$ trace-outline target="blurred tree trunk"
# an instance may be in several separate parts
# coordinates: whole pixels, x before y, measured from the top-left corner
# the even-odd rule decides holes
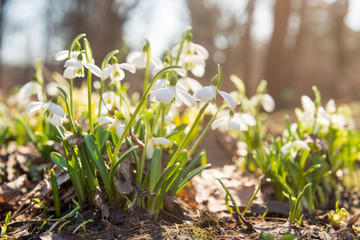
[[[348,0],[338,0],[333,4],[331,9],[334,20],[333,21],[333,35],[335,39],[336,46],[335,51],[336,49],[336,55],[335,55],[337,63],[337,66],[340,74],[343,74],[344,72],[345,67],[346,63],[346,50],[344,40],[344,38],[346,27],[344,23],[344,19],[347,13],[348,5]]]
[[[1,53],[3,36],[4,36],[3,32],[4,20],[4,10],[5,6],[8,1],[9,0],[0,0],[0,53]],[[2,79],[1,75],[2,71],[2,63],[1,54],[0,55],[0,89],[2,86]]]
[[[287,66],[285,54],[286,54],[285,40],[287,33],[288,20],[291,10],[291,1],[287,0],[277,0],[274,7],[274,27],[272,37],[270,41],[268,52],[265,65],[265,71],[264,76],[268,83],[269,94],[271,94],[276,102],[278,107],[284,107],[284,103],[282,100],[282,94],[284,90],[288,89],[290,85],[290,81],[284,75],[285,70]]]
[[[252,51],[251,31],[251,27],[253,23],[253,16],[255,1],[257,0],[249,0],[246,9],[248,20],[246,24],[244,26],[245,29],[245,33],[242,39],[242,47],[241,45],[242,51],[242,58],[243,62],[242,64],[244,67],[244,72],[243,76],[244,80],[248,82],[249,81],[252,65],[252,57],[251,59]]]

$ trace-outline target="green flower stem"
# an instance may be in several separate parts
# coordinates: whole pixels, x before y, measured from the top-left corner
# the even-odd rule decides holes
[[[89,123],[90,133],[94,133],[94,129],[92,115],[92,111],[91,94],[91,82],[92,74],[89,70],[88,72],[87,79],[88,96],[88,115]]]
[[[149,121],[145,116],[145,130],[145,142],[144,149],[142,152],[141,158],[140,161],[139,173],[137,175],[137,182],[140,186],[142,182],[142,180],[143,172],[145,163],[146,155],[146,150],[148,145],[149,139],[150,139],[152,134],[150,131],[150,125]]]
[[[164,72],[169,71],[176,68],[182,68],[179,66],[169,66],[164,68],[156,74],[149,86],[148,86],[134,112],[129,121],[126,125],[124,131],[116,145],[116,147],[112,156],[112,159],[116,159],[116,157],[118,154],[120,150],[121,144],[124,141],[125,137],[126,136],[136,117],[143,106],[151,89],[156,82],[156,81]]]
[[[145,95],[145,93],[148,88],[149,81],[150,65],[150,61],[151,55],[150,48],[148,48],[147,55],[147,59],[145,72],[144,79],[144,91],[143,95]],[[143,107],[143,113],[145,113],[147,104],[147,99],[146,97],[142,105]]]
[[[209,104],[207,101],[200,110],[196,118],[191,127],[191,128],[181,143],[177,150],[174,154],[170,161],[168,162],[167,167],[168,167],[174,164],[177,158],[181,152],[188,140],[191,136],[194,130],[197,126],[199,123],[202,116],[206,109]]]
[[[195,143],[192,147],[188,153],[188,158],[192,157],[191,156],[197,148],[200,143],[209,130],[211,126],[211,125],[216,118],[216,117],[221,110],[227,105],[224,103],[219,107],[217,111],[212,117],[205,128],[202,132],[200,136],[198,138]]]
[[[159,131],[159,135],[160,137],[164,136],[165,128],[164,130],[165,126],[165,117],[166,105],[162,103],[161,104],[161,121]]]
[[[98,115],[97,117],[99,118],[101,114],[101,104],[103,101],[102,94],[103,96],[105,85],[105,80],[103,79],[101,79],[101,83],[100,94],[100,100],[99,104]]]
[[[69,79],[69,83],[70,87],[69,93],[70,97],[69,95],[70,101],[69,99],[70,105],[70,111],[69,115],[71,115],[71,118],[74,119],[73,101],[73,79]],[[75,131],[75,128],[74,129]]]
[[[182,51],[184,43],[186,39],[186,38],[191,30],[191,28],[189,28],[183,33],[181,42],[179,48],[176,58],[175,66],[176,65],[177,65],[179,61],[180,55]]]

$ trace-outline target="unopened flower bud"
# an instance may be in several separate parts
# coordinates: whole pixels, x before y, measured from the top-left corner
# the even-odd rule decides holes
[[[77,40],[76,44],[75,42],[74,51],[80,51],[81,49],[81,45]]]
[[[219,75],[217,74],[212,78],[211,82],[211,86],[212,85],[217,87],[219,83],[220,79],[219,80]]]
[[[116,57],[114,56],[112,56],[111,60],[111,64],[115,64],[119,62],[118,61]]]
[[[57,104],[58,100],[58,96],[54,96],[53,98],[52,96],[51,102],[52,102],[56,104]]]
[[[169,81],[170,81],[170,86],[176,86],[177,82],[177,78],[173,76],[172,76]]]
[[[261,80],[257,88],[256,93],[257,94],[263,94],[267,93],[267,81],[265,80]]]

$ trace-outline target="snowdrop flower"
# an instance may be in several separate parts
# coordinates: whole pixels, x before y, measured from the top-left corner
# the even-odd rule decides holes
[[[192,78],[188,77],[186,77],[178,79],[178,83],[177,84],[185,90],[187,91],[192,90],[194,92],[195,92],[203,87],[198,81]]]
[[[230,130],[246,131],[248,130],[248,126],[254,126],[256,125],[256,121],[252,115],[245,113],[235,113],[231,110],[230,110],[227,115],[225,115],[213,121],[211,127],[213,130],[219,128],[224,128],[224,127]]]
[[[95,107],[95,114],[99,113],[99,107],[100,109],[100,115],[101,113],[103,115],[107,113],[112,110],[114,106],[123,114],[127,117],[130,115],[125,102],[121,103],[120,105],[121,101],[120,97],[113,92],[111,91],[107,91],[102,94],[102,99],[99,99]],[[128,102],[130,101],[124,96],[122,97],[126,98],[122,100]],[[101,109],[100,107],[100,103],[101,105]]]
[[[23,106],[29,102],[30,101],[30,97],[35,93],[36,94],[39,101],[44,101],[43,97],[42,88],[40,84],[36,81],[31,81],[22,86],[18,93],[16,97],[18,101],[19,106]]]
[[[273,112],[275,108],[275,102],[271,95],[264,93],[266,94],[260,94],[254,95],[254,96],[250,98],[250,102],[253,106],[257,106],[261,105],[266,112]]]
[[[310,149],[310,146],[309,148],[308,144],[301,140],[297,140],[295,141],[289,142],[284,145],[281,149],[281,153],[285,155],[289,153],[292,158],[295,158],[298,153],[299,152],[306,149]]]
[[[77,51],[77,55],[75,58],[71,58],[66,61],[64,65],[64,66],[66,69],[64,71],[63,76],[68,79],[73,79],[77,77],[83,77],[85,76],[84,69],[84,65],[86,65],[86,58],[84,53],[78,52]],[[72,55],[74,53],[73,51]]]
[[[137,51],[130,53],[127,57],[126,62],[127,62],[135,66],[136,68],[141,69],[146,68],[147,58],[147,52],[145,51]],[[162,65],[162,61],[159,58],[152,56],[150,58],[150,68],[152,72],[157,66]]]
[[[103,70],[102,71],[99,67],[92,63],[90,63],[86,66],[88,67],[90,71],[103,80],[104,80],[110,77],[111,81],[120,81],[124,79],[125,77],[125,72],[122,70],[126,70],[132,73],[136,73],[136,69],[134,65],[127,63],[120,63],[122,64],[117,63],[116,59],[112,64],[108,66]]]
[[[219,93],[223,99],[227,102],[232,109],[235,109],[236,105],[236,101],[235,100],[229,93],[222,91],[218,90],[216,86],[215,85],[211,85],[202,88],[194,92],[194,96],[197,101],[200,101],[207,102],[215,100],[216,96],[216,93]]]
[[[44,111],[43,115],[48,118],[49,118],[50,123],[55,126],[59,126],[62,125],[63,121],[63,119],[65,116],[64,109],[63,111],[62,107],[52,102],[47,103],[45,102],[31,102],[27,107],[27,111],[29,112],[33,112],[42,109],[44,109]]]
[[[162,87],[159,88],[154,90],[150,95],[150,100],[153,102],[161,102],[166,104],[175,101],[175,106],[179,106],[183,103],[189,107],[193,107],[197,104],[193,96],[191,96],[188,92],[184,90],[181,86],[177,85],[177,79],[175,78],[171,78],[170,82],[170,86],[167,86],[167,82],[159,81],[158,87],[162,84]]]
[[[110,124],[109,129],[115,132],[119,138],[120,138],[123,133],[125,129],[125,126],[117,119],[112,118],[110,117],[104,116],[97,118],[97,122],[101,124]]]
[[[151,138],[150,138],[147,144],[146,151],[146,156],[148,159],[152,158],[153,153],[155,148],[159,145],[167,145],[171,144],[171,141],[166,138],[160,137],[153,137]]]
[[[180,66],[184,66],[184,68],[190,71],[197,77],[201,77],[204,75],[205,71],[205,64],[206,66],[205,60],[208,58],[209,54],[207,50],[203,47],[200,45],[193,43],[192,40],[186,40],[183,45],[183,47],[179,57],[179,61],[178,62]],[[172,50],[172,52],[173,56],[177,57],[178,52],[180,48],[180,44],[177,44]]]
[[[304,112],[299,109],[296,109],[295,112],[299,121],[301,122],[302,126],[305,130],[312,130],[316,133],[320,132],[326,134],[328,130],[330,123],[331,119],[331,115],[321,106],[317,108],[316,107],[314,102],[308,96],[304,95],[301,97],[301,101]],[[311,129],[314,127],[315,125],[315,129]]]
[[[325,109],[328,114],[330,114],[331,118],[330,123],[333,128],[341,130],[345,129],[347,126],[352,128],[356,127],[354,121],[351,117],[351,111],[345,106],[341,106],[337,111],[334,99],[330,99],[326,105]]]

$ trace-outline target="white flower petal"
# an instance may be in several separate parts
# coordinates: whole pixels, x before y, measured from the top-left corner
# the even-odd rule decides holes
[[[229,119],[228,117],[223,117],[219,118],[213,121],[213,124],[212,122],[211,127],[213,130],[219,128],[219,127],[223,127],[226,126],[227,123]]]
[[[69,59],[65,62],[64,67],[68,68],[66,67],[75,67],[73,68],[81,67],[81,62],[76,59]]]
[[[122,64],[117,64],[119,68],[125,69],[126,70],[132,73],[135,73],[136,71],[136,67],[134,65],[127,63],[120,63]]]
[[[101,78],[102,76],[102,72],[100,68],[94,64],[90,63],[86,65],[88,66],[87,67],[95,76],[96,74],[96,76]]]
[[[75,69],[74,67],[69,67],[65,69],[63,75],[63,77],[68,79],[72,79],[76,78]]]
[[[112,66],[109,66],[105,68],[102,72],[101,79],[103,79],[103,80],[108,78],[110,75],[112,71]]]
[[[236,102],[234,98],[228,93],[223,91],[218,90],[219,93],[223,98],[229,105],[232,109],[235,109],[236,107]]]
[[[181,77],[185,77],[187,73],[185,69],[181,68],[177,68],[173,70],[178,73]]]
[[[116,133],[119,138],[121,137],[125,129],[123,125],[118,121],[117,120],[116,129]]]
[[[273,112],[275,108],[275,102],[273,98],[268,94],[264,94],[263,99],[263,103],[262,105],[265,111],[271,113],[269,112]]]
[[[151,97],[151,101],[156,101],[164,103],[170,103],[175,97],[175,95],[173,87],[167,87],[169,88],[165,88],[159,89],[153,92]]]
[[[305,111],[314,112],[315,112],[315,105],[312,100],[308,96],[304,95],[301,98],[301,100],[302,106]]]
[[[117,66],[115,65],[113,65],[113,70],[110,75],[110,79],[113,81],[120,81],[124,79],[125,78],[125,74],[123,70]]]
[[[97,119],[98,124],[99,123],[102,124],[106,124],[111,123],[115,121],[116,120],[110,117],[104,116],[100,117]]]
[[[55,54],[55,59],[56,61],[60,61],[64,60],[68,58],[69,51],[67,50],[62,50]]]
[[[154,145],[152,140],[151,138],[147,145],[146,152],[146,157],[149,159],[151,159],[154,151]]]
[[[197,77],[203,77],[204,73],[205,73],[205,69],[204,66],[198,65],[195,66],[195,67],[191,69],[192,74]]]
[[[159,89],[165,87],[166,81],[165,79],[158,79],[154,85],[153,86],[151,90],[152,91],[158,90]]]
[[[207,102],[215,98],[216,94],[216,87],[214,86],[207,86],[197,90],[194,94],[194,96],[197,101],[202,101]]]
[[[153,137],[155,138],[151,138],[158,144],[167,145],[171,144],[171,141],[166,138],[162,137]]]
[[[146,67],[146,57],[144,53],[142,52],[133,52],[129,54],[126,60],[128,63],[132,64],[137,68],[141,69]]]
[[[181,90],[177,88],[176,89],[177,93],[176,97],[181,99],[182,102],[189,107],[194,107],[196,104],[195,98],[185,91]]]
[[[60,117],[65,117],[65,113],[62,107],[54,103],[50,103],[50,111],[56,115]]]
[[[24,85],[23,86],[19,91],[17,97],[17,98],[20,102],[27,101],[28,101],[33,92],[34,87],[34,83],[32,80]]]
[[[150,58],[150,68],[153,69],[154,69],[159,66],[163,65],[163,62],[157,57],[154,56]]]
[[[193,46],[197,54],[204,59],[207,59],[209,56],[209,54],[207,50],[202,46],[198,44],[193,44]]]
[[[33,112],[41,109],[47,107],[48,103],[40,102],[33,102],[27,105],[27,111],[29,112]]]
[[[55,126],[59,126],[62,125],[63,121],[63,119],[59,116],[54,114],[49,120],[50,123]]]
[[[334,99],[331,99],[327,102],[326,107],[326,111],[331,114],[334,114],[336,111],[336,107]]]
[[[202,85],[196,80],[189,77],[187,77],[182,79],[186,80],[185,81],[187,86],[189,86],[192,91],[194,92],[202,88]]]
[[[180,44],[176,44],[178,45],[175,45],[171,51],[172,55],[176,57],[178,53],[180,46]]]
[[[245,121],[240,118],[236,118],[232,117],[234,118],[230,118],[230,120],[229,120],[227,125],[229,129],[234,130],[242,131],[246,131],[248,130],[248,126],[245,122]]]
[[[247,125],[251,126],[255,126],[256,125],[256,121],[254,117],[252,115],[245,113],[243,114],[241,114],[241,118],[245,121]]]

